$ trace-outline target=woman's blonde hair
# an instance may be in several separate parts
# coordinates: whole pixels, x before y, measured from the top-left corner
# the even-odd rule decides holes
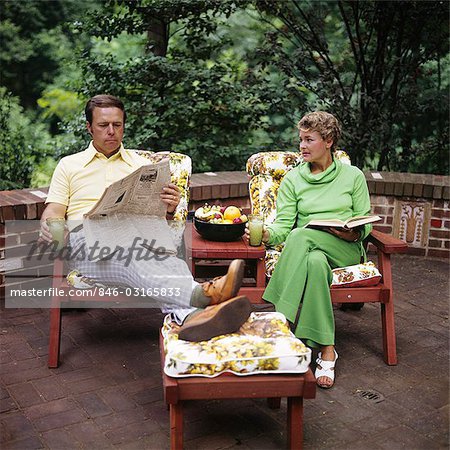
[[[314,111],[306,114],[298,123],[298,131],[315,131],[319,133],[324,140],[332,139],[333,143],[331,148],[332,152],[336,149],[337,143],[341,135],[341,127],[339,121],[332,114],[322,111]]]

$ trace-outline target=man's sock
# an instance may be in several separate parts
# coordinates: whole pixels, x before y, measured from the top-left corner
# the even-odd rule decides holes
[[[197,308],[205,308],[210,305],[211,297],[208,297],[204,295],[204,293],[203,289],[201,285],[196,285],[198,286],[195,286],[192,292],[190,301],[190,305]]]

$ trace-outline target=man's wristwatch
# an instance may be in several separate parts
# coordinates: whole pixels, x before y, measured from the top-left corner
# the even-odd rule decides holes
[[[170,212],[166,211],[166,216],[173,217],[175,213],[175,209],[173,212]]]
[[[358,234],[358,236],[352,241],[354,242],[358,242],[358,241],[361,237],[362,234],[361,233],[359,230],[355,230]]]

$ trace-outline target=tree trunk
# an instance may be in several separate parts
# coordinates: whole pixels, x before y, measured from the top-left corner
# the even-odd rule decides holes
[[[169,25],[163,21],[157,18],[150,18],[148,22],[148,27],[147,34],[148,40],[147,47],[147,51],[152,53],[156,56],[166,56],[168,47],[169,35]]]

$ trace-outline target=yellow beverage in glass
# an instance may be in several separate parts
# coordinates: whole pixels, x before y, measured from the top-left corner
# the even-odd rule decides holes
[[[47,218],[46,222],[48,226],[54,242],[58,243],[57,244],[56,250],[59,250],[64,247],[64,240],[65,222],[65,218]]]
[[[248,222],[250,238],[249,239],[249,246],[260,246],[262,242],[263,228],[263,216],[258,214],[253,214],[248,216]]]

